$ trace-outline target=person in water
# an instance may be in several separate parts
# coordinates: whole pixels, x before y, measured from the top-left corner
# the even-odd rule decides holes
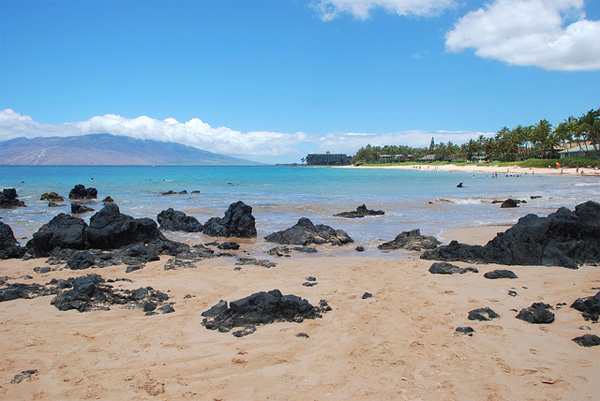
[[[463,183],[461,181],[457,186],[457,188],[462,188],[463,187]]]

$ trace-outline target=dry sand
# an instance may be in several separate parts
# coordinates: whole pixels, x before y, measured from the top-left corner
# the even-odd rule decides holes
[[[33,280],[15,279],[10,282],[48,282],[52,278],[73,277],[93,272],[108,278],[128,277],[135,283],[118,282],[114,284],[132,289],[147,285],[169,293],[175,303],[173,314],[144,316],[142,311],[112,307],[111,311],[61,312],[49,303],[53,296],[0,303],[0,399],[9,400],[180,400],[598,400],[600,347],[583,348],[570,340],[587,333],[600,335],[600,325],[584,321],[580,313],[568,307],[577,298],[595,294],[600,286],[600,267],[586,266],[577,271],[558,267],[512,266],[519,279],[487,280],[482,274],[500,266],[478,265],[480,273],[449,276],[431,275],[427,270],[432,262],[418,259],[418,252],[412,258],[323,256],[319,254],[276,259],[277,266],[270,269],[249,265],[235,272],[234,260],[219,258],[198,262],[195,269],[163,270],[166,257],[128,275],[123,266],[83,271],[63,270],[41,275],[33,272],[34,267],[44,265],[44,260],[0,260],[0,276],[18,277],[29,274]],[[259,291],[276,289],[306,298],[312,305],[325,298],[334,309],[321,318],[300,323],[276,323],[259,327],[254,334],[241,338],[203,328],[200,313],[222,299],[232,301]],[[535,302],[568,305],[556,310],[556,321],[548,325],[535,325],[516,319],[516,311]],[[502,317],[489,322],[468,321],[468,311],[488,305]],[[473,242],[490,239],[499,228],[488,230],[463,230],[463,237]],[[16,385],[9,383],[17,373],[34,368],[38,373]],[[455,333],[456,327],[470,325],[476,330],[472,337]],[[318,286],[303,287],[306,276],[316,276]],[[367,290],[374,298],[361,299]],[[507,295],[510,289],[517,291],[517,297]],[[309,338],[295,337],[303,331]],[[579,329],[588,325],[590,332]]]
[[[418,165],[376,166],[338,166],[334,168],[356,168],[397,169],[411,170],[415,169],[426,170],[450,171],[454,172],[459,171],[473,173],[492,173],[518,175],[528,174],[557,175],[596,176],[600,175],[600,170],[596,168],[554,168],[554,166],[547,168],[523,168],[519,166],[512,166],[506,167],[481,165],[475,164],[461,165],[448,164],[439,166],[426,164]]]

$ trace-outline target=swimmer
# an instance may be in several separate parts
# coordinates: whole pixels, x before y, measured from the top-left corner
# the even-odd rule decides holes
[[[457,188],[462,188],[463,187],[463,183],[461,181],[457,186]]]

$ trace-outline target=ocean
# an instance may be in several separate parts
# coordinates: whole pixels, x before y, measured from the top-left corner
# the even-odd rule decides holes
[[[44,224],[61,212],[70,213],[70,201],[64,201],[65,207],[52,208],[39,198],[43,193],[53,191],[65,197],[77,183],[98,189],[98,200],[88,205],[97,210],[101,209],[103,197],[112,196],[122,212],[135,217],[149,217],[155,220],[158,213],[170,207],[194,216],[203,223],[211,217],[221,217],[230,204],[241,200],[253,208],[259,238],[294,225],[300,217],[308,217],[316,224],[326,224],[346,231],[357,243],[373,250],[382,240],[389,241],[402,231],[419,228],[423,234],[438,236],[448,229],[486,225],[514,224],[522,216],[531,213],[545,216],[562,206],[571,207],[588,200],[600,201],[600,177],[587,177],[536,175],[522,173],[519,177],[500,174],[494,179],[490,173],[455,172],[421,169],[364,169],[278,166],[224,167],[208,166],[130,166],[34,166],[0,166],[0,189],[14,188],[28,207],[0,210],[2,221],[10,225],[22,245]],[[363,203],[370,209],[383,210],[386,215],[352,219],[333,217],[337,213],[354,210]],[[528,202],[515,209],[501,209],[499,204],[492,204],[492,200],[504,200],[508,198],[522,199]],[[201,241],[197,234],[169,233],[169,237],[190,242]],[[189,192],[183,195],[161,195],[168,190]],[[88,221],[92,212],[82,216]],[[461,181],[464,187],[456,188]]]

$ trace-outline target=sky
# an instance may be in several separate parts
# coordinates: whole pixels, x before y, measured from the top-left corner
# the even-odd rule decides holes
[[[295,163],[309,153],[345,153],[352,155],[365,144],[428,146],[431,140],[461,144],[482,134],[489,137],[504,126],[531,125],[544,118],[556,125],[572,115],[577,117],[600,106],[600,0],[166,0],[75,0],[0,0],[0,141],[17,137],[64,136],[104,133],[180,143],[215,152],[267,163]]]

